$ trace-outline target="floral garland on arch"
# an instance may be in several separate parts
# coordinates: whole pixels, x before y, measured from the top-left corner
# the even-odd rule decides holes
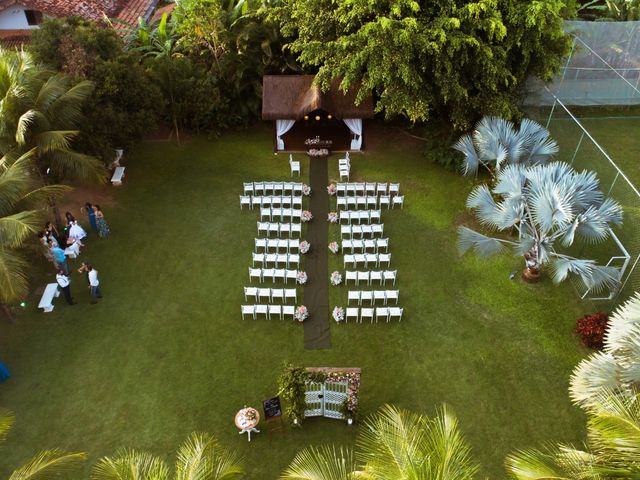
[[[331,285],[336,286],[341,284],[342,282],[342,275],[337,271],[333,271],[330,277],[330,281]]]
[[[334,224],[338,223],[338,213],[336,212],[329,212],[328,215],[328,219],[327,219],[329,223]]]
[[[319,157],[328,156],[329,154],[329,150],[325,148],[315,149],[317,148],[312,148],[308,150],[307,154],[311,157]]]
[[[313,219],[313,215],[311,211],[305,210],[304,210],[301,215],[301,220],[306,223],[311,221]]]
[[[310,196],[311,194],[311,187],[305,184],[303,184],[302,189],[302,194],[305,196]]]
[[[310,243],[305,240],[299,243],[299,252],[302,254],[306,254],[310,249]]]

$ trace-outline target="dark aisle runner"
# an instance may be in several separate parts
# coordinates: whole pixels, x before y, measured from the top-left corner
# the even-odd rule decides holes
[[[329,225],[327,218],[329,211],[329,201],[326,189],[328,178],[328,157],[310,159],[310,185],[311,189],[310,208],[314,218],[308,225],[306,239],[311,245],[311,249],[305,256],[305,270],[308,275],[308,283],[304,289],[304,305],[309,309],[309,317],[304,323],[304,343],[305,349],[325,349],[331,347],[329,320],[328,269],[328,231]]]

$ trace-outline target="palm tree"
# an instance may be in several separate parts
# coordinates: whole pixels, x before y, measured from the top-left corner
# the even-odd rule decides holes
[[[177,36],[173,22],[169,21],[167,13],[164,13],[159,21],[152,23],[148,23],[141,17],[139,17],[137,27],[129,26],[127,41],[128,49],[134,51],[141,53],[143,57],[160,58],[171,58],[174,54],[174,49],[176,45]]]
[[[366,422],[357,443],[356,459],[349,450],[337,450],[332,447],[315,448],[310,447],[298,453],[281,478],[289,480],[347,480],[356,479],[379,480],[408,480],[419,479],[442,480],[471,480],[477,472],[479,466],[470,458],[470,449],[459,430],[457,420],[448,408],[444,405],[436,418],[431,419],[386,404]]]
[[[58,198],[71,189],[61,185],[52,185],[42,186],[34,175],[35,168],[33,149],[10,163],[6,157],[0,159],[0,302],[6,314],[11,318],[7,305],[18,302],[26,296],[28,288],[27,262],[22,252],[25,241],[42,225],[43,210],[49,200]]]
[[[244,469],[240,466],[238,455],[225,449],[211,436],[207,434],[192,433],[180,447],[177,453],[174,478],[178,480],[228,480],[241,477]],[[113,457],[104,457],[94,466],[92,478],[96,480],[165,480],[169,478],[169,469],[163,460],[149,453],[135,450],[122,450]]]
[[[509,455],[506,460],[506,467],[511,476],[518,480],[535,480],[539,479],[574,480],[625,479],[640,478],[640,397],[621,397],[608,392],[600,395],[588,410],[588,429],[586,450],[580,450],[571,446],[561,445],[553,446],[544,451],[536,450],[521,450]]]
[[[458,245],[461,255],[473,248],[482,256],[489,256],[511,248],[516,254],[525,256],[526,267],[522,277],[529,281],[536,281],[544,264],[550,266],[553,280],[558,283],[566,279],[570,273],[577,274],[588,290],[598,290],[604,288],[616,289],[619,285],[620,271],[614,267],[596,265],[594,260],[580,259],[560,252],[556,249],[557,243],[568,248],[578,236],[589,243],[601,242],[609,237],[611,224],[622,224],[622,210],[620,204],[609,198],[605,199],[595,173],[585,171],[578,173],[565,163],[555,162],[549,164],[526,167],[519,165],[510,165],[499,172],[495,186],[491,189],[485,185],[478,186],[470,194],[467,201],[467,207],[474,210],[481,224],[495,231],[504,233],[517,232],[516,239],[490,237],[463,226],[459,227]]]
[[[56,449],[42,451],[36,455],[23,466],[13,471],[8,480],[33,480],[45,478],[55,478],[59,476],[65,478],[64,474],[79,463],[87,458],[85,453],[71,453]],[[0,442],[4,441],[14,421],[13,414],[5,410],[0,410]]]
[[[612,391],[620,395],[634,396],[639,392],[640,382],[640,292],[636,292],[634,296],[615,311],[610,318],[605,338],[604,352],[598,352],[585,359],[577,366],[572,375],[570,385],[570,394],[574,403],[587,408],[600,397],[603,391]]]
[[[491,172],[494,170],[498,172],[507,165],[515,164],[532,165],[544,163],[554,156],[558,151],[558,145],[550,136],[549,132],[534,120],[524,119],[518,128],[510,121],[500,118],[488,116],[483,118],[477,123],[473,133],[463,135],[452,147],[465,155],[462,166],[463,174],[469,176],[476,175],[481,165]]]

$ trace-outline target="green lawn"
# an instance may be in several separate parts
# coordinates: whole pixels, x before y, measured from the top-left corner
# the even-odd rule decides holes
[[[387,402],[430,415],[444,401],[456,412],[485,477],[504,478],[503,461],[509,451],[550,441],[577,442],[584,437],[584,417],[569,401],[567,390],[570,371],[587,353],[573,333],[576,318],[594,308],[578,302],[571,285],[555,287],[548,281],[532,286],[508,278],[510,272],[522,268],[521,260],[508,257],[485,261],[469,256],[459,258],[455,249],[456,225],[465,217],[464,202],[471,185],[459,176],[422,160],[421,146],[379,127],[369,133],[369,152],[352,158],[354,177],[374,181],[399,181],[406,197],[404,209],[382,213],[405,313],[403,323],[331,325],[332,349],[304,351],[302,326],[288,322],[240,320],[240,309],[256,228],[257,213],[239,210],[238,199],[243,181],[288,178],[287,156],[272,156],[271,131],[229,133],[215,140],[196,139],[186,145],[146,144],[126,157],[127,173],[123,188],[113,190],[115,206],[105,210],[113,234],[106,242],[91,237],[81,259],[90,259],[101,273],[104,297],[99,305],[89,305],[83,277],[74,272],[72,288],[79,305],[69,308],[59,298],[52,314],[36,312],[37,299],[32,296],[15,326],[0,321],[0,355],[13,372],[13,379],[0,386],[0,406],[14,410],[18,420],[3,449],[0,472],[3,476],[38,450],[53,447],[89,452],[90,463],[122,446],[143,448],[171,459],[179,443],[192,431],[207,431],[244,455],[249,479],[275,479],[302,446],[323,443],[352,444],[358,429],[334,420],[311,419],[299,430],[264,428],[249,444],[233,425],[233,415],[243,404],[256,406],[277,392],[276,380],[284,361],[309,366],[362,367],[361,407],[365,416]],[[330,287],[330,305],[346,305],[346,287]],[[41,284],[51,280],[52,272],[35,273]],[[340,257],[330,258],[330,270],[341,269]],[[338,174],[335,156],[330,161],[330,177]],[[45,271],[45,261],[36,259],[37,270]],[[338,237],[338,227],[331,227],[330,238]],[[304,160],[303,178],[310,170]]]

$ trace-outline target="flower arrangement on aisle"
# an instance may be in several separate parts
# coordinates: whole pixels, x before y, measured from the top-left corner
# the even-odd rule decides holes
[[[339,323],[340,322],[344,321],[345,317],[345,313],[343,308],[341,307],[336,306],[333,310],[332,315],[335,321]]]
[[[297,282],[302,285],[307,283],[308,279],[306,272],[302,271],[298,271],[297,276]]]
[[[331,184],[327,186],[327,192],[329,196],[333,196],[336,195],[337,189],[337,187],[335,183],[331,183]]]
[[[303,305],[301,305],[296,308],[294,316],[295,318],[298,322],[303,322],[307,319],[309,315],[307,307]]]
[[[330,277],[330,281],[331,285],[336,286],[342,283],[342,275],[337,271],[333,271]]]
[[[310,249],[310,243],[305,240],[299,243],[299,252],[302,254],[306,254]]]
[[[328,215],[328,222],[334,224],[338,223],[338,218],[339,220],[338,213],[336,212],[329,212]]]
[[[328,245],[329,250],[334,254],[337,254],[339,250],[339,246],[337,242],[333,241],[335,242],[330,242]]]
[[[306,222],[304,223],[311,221],[313,218],[313,213],[307,210],[304,210],[302,213],[301,218],[302,222]]]
[[[304,196],[310,196],[311,192],[311,187],[305,184],[303,184],[302,188],[302,192]]]
[[[329,150],[325,148],[315,149],[317,148],[310,148],[307,153],[311,157],[319,157],[328,156],[329,154]]]

